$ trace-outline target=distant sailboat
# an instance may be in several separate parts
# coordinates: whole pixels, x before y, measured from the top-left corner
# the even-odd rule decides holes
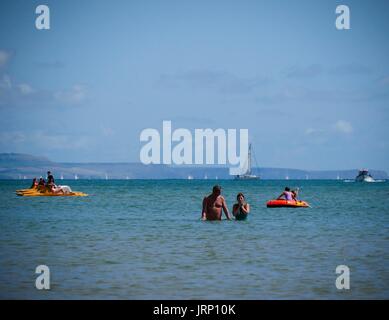
[[[205,173],[204,179],[207,180],[208,178],[206,174]]]
[[[309,180],[309,175],[307,173],[306,178],[306,180]]]
[[[126,176],[126,180],[129,180],[129,176]]]
[[[192,175],[188,175],[187,179],[189,180],[193,180],[193,176]]]
[[[285,177],[285,180],[289,180],[289,176],[287,174]]]
[[[252,174],[251,162],[252,151],[252,147],[250,143],[248,151],[247,164],[247,168],[245,173],[240,175],[236,175],[235,178],[235,180],[259,180],[260,178],[259,176]]]
[[[63,180],[64,178],[63,174],[62,173],[60,179]]]
[[[79,179],[77,174],[74,175],[74,180],[78,180]]]
[[[105,180],[108,180],[108,176],[109,175],[105,174]]]

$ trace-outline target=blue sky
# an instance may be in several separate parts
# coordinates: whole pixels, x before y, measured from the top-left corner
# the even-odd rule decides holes
[[[0,2],[0,152],[19,152],[46,156],[55,161],[96,162],[104,161],[119,162],[139,161],[140,133],[143,128],[162,128],[162,120],[171,120],[174,128],[248,128],[258,164],[267,167],[289,167],[307,169],[341,169],[365,167],[389,171],[389,60],[389,1],[168,1],[45,1],[51,12],[51,30],[35,29],[35,8],[43,2],[18,0]],[[348,5],[351,12],[351,29],[340,31],[335,28],[335,7],[340,4]]]

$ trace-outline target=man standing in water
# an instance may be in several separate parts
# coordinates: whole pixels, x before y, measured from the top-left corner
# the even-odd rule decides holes
[[[221,220],[222,210],[223,210],[228,220],[231,220],[229,212],[224,198],[221,194],[221,187],[217,185],[213,187],[212,194],[208,196],[203,198],[202,213],[202,220]]]

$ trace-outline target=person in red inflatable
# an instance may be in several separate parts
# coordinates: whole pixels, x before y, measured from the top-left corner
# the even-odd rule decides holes
[[[294,200],[293,197],[293,193],[291,192],[289,187],[285,187],[285,189],[281,195],[276,199],[278,200],[282,200],[284,198],[286,200],[290,201]]]

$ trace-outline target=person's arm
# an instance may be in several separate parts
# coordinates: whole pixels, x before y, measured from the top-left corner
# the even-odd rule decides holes
[[[202,211],[201,218],[202,220],[206,220],[206,211],[207,201],[207,197],[204,197],[202,205]]]
[[[284,191],[277,199],[277,200],[281,200],[284,195]]]
[[[247,215],[250,211],[250,206],[247,202],[245,205],[241,206],[241,211],[245,214]]]
[[[238,204],[234,204],[233,207],[233,216],[236,216],[238,212],[239,206]]]
[[[231,220],[229,212],[224,198],[222,198],[222,208],[225,214],[227,219],[230,220]]]

